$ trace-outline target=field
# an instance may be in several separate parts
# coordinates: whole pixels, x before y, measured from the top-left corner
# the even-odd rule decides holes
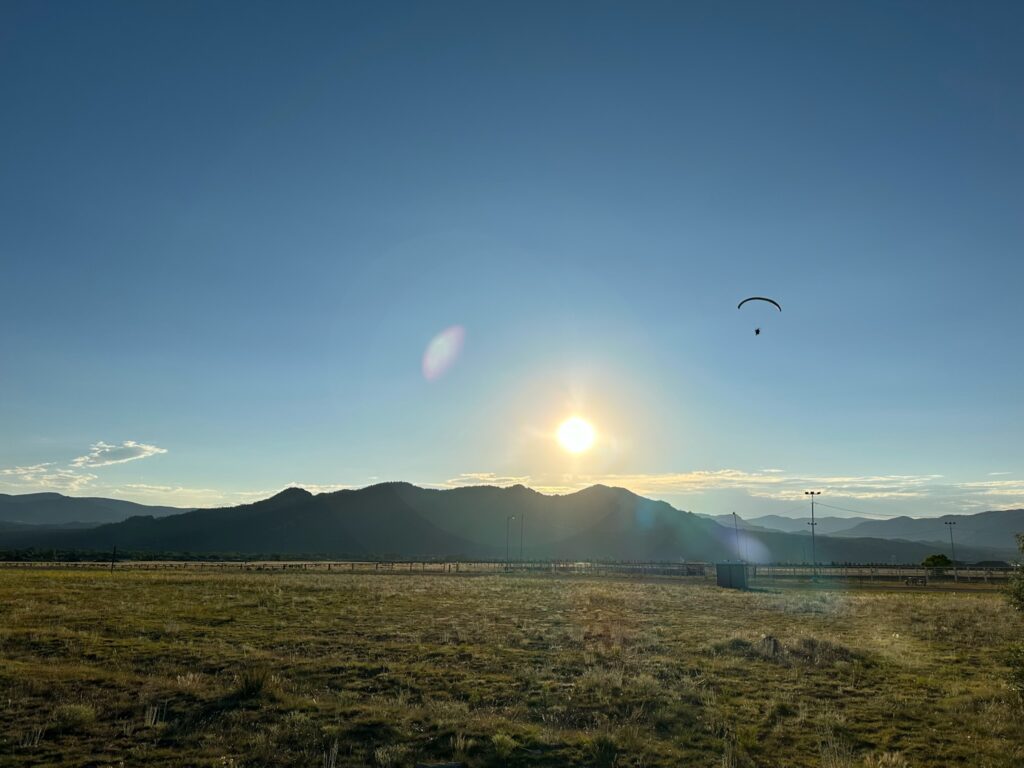
[[[115,571],[0,570],[0,766],[403,766],[452,760],[470,766],[951,766],[1018,766],[1024,764],[1024,714],[1019,697],[1007,686],[1006,654],[1021,634],[1021,622],[997,591],[842,590],[798,587],[732,593],[698,581],[496,575]]]

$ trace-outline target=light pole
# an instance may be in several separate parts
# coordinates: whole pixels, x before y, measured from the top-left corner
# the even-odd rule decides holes
[[[519,554],[520,568],[523,569],[523,551],[524,533],[526,513],[524,510],[520,518],[521,525],[520,538],[520,549]]]
[[[506,517],[506,570],[509,570],[510,564],[509,544],[510,538],[510,522],[515,519],[514,514]]]
[[[734,519],[735,540],[736,548],[736,556],[737,560],[741,560],[740,553],[740,541],[738,529],[738,520],[736,512],[731,512]]]
[[[805,491],[804,494],[810,496],[811,502],[811,520],[807,525],[811,526],[812,540],[812,580],[816,578],[817,573],[816,568],[816,554],[815,531],[816,526],[814,508],[815,496],[819,495],[823,492],[817,491]]]
[[[944,524],[949,527],[951,550],[955,583],[958,583],[958,577],[956,564],[955,549],[953,534],[953,528],[956,524],[956,521],[944,521]]]

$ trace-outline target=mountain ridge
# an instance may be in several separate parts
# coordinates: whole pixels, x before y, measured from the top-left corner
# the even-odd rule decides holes
[[[753,561],[804,561],[811,555],[808,536],[764,530],[742,532],[737,553],[735,532],[713,520],[616,487],[596,485],[567,494],[547,495],[526,486],[469,486],[441,489],[422,488],[406,482],[397,481],[316,494],[294,486],[258,502],[228,507],[180,511],[167,515],[145,514],[83,530],[13,530],[4,532],[5,547],[109,550],[113,545],[124,551],[317,555],[337,557],[444,557],[478,559],[531,558],[536,559],[703,560],[748,558]],[[818,562],[917,562],[936,551],[935,545],[887,539],[817,536]],[[1008,557],[1012,550],[965,546],[957,555],[963,559],[995,559]]]

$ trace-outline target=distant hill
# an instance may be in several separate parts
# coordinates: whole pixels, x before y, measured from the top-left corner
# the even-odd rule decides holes
[[[809,512],[806,518],[795,518],[776,515],[765,515],[745,520],[740,516],[738,523],[740,528],[746,528],[750,530],[772,530],[784,532],[810,535],[809,518]],[[816,535],[832,535],[842,531],[847,530],[862,522],[868,522],[871,518],[859,517],[827,517],[816,516]],[[732,514],[726,515],[716,515],[712,517],[723,526],[732,527],[733,523]]]
[[[198,510],[161,517],[140,516],[86,530],[4,532],[4,548],[50,548],[137,551],[394,558],[437,557],[503,559],[507,553],[517,560],[522,535],[524,557],[536,559],[718,560],[736,558],[734,532],[711,520],[638,495],[624,489],[597,485],[568,495],[545,495],[522,486],[503,488],[481,486],[444,490],[423,489],[406,483],[384,483],[361,489],[315,495],[295,487],[260,502],[228,508]],[[918,562],[936,549],[923,543],[868,538],[818,537],[817,548],[819,562]],[[807,536],[760,530],[743,534],[739,551],[753,561],[802,561],[810,556]],[[995,550],[966,546],[957,552],[961,559],[1004,559],[1013,553],[1006,548]]]
[[[56,493],[35,493],[19,495],[0,494],[0,522],[28,525],[66,526],[95,525],[122,521],[131,516],[143,515],[162,516],[189,511],[180,508],[160,506],[149,506],[126,501],[106,498],[71,497]]]
[[[935,542],[949,547],[949,531],[945,521],[955,521],[954,536],[958,554],[961,546],[1006,549],[1015,549],[1015,534],[1024,531],[1024,509],[1013,510],[989,511],[968,515],[947,515],[931,518],[900,517],[884,520],[866,520],[835,535],[846,537],[857,537],[870,536],[918,541]]]

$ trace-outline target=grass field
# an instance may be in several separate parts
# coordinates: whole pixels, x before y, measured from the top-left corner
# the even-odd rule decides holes
[[[997,592],[835,591],[800,588],[739,593],[695,583],[564,577],[161,572],[0,571],[0,766],[411,766],[420,761],[485,765],[702,766],[1019,766],[1024,764],[1024,709],[1006,683],[1005,658],[1022,625]]]

